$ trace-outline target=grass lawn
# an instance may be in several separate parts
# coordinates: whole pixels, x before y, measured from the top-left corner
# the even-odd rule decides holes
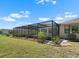
[[[71,42],[72,45],[67,47],[60,47],[52,46],[44,44],[42,44],[32,41],[28,40],[24,40],[12,38],[4,36],[0,36],[0,57],[4,58],[7,57],[5,58],[9,57],[16,58],[14,57],[18,58],[25,57],[23,58],[28,57],[32,57],[30,58],[37,57],[48,57],[46,58],[51,57],[79,57],[79,43],[77,42]]]

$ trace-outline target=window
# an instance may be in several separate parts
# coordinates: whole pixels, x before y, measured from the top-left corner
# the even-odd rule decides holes
[[[64,33],[69,33],[70,31],[70,29],[68,25],[65,25],[64,28]]]
[[[72,28],[72,34],[74,32],[75,33],[79,33],[79,25],[73,25]]]

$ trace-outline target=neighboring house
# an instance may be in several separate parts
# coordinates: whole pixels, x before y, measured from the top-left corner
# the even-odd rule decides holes
[[[9,34],[10,29],[0,29],[0,34]]]
[[[76,38],[79,39],[79,18],[75,18],[77,19],[74,19],[64,22],[60,24],[60,37],[65,38],[67,38],[67,35],[71,33],[75,33],[76,34]]]

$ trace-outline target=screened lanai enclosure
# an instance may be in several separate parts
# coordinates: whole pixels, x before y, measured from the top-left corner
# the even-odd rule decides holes
[[[25,37],[38,38],[38,32],[41,32],[39,31],[44,32],[45,32],[46,36],[51,38],[52,37],[55,35],[59,35],[59,24],[55,23],[57,22],[51,21],[44,21],[46,22],[42,22],[34,24],[22,26],[17,27],[13,28],[13,36],[21,37]]]

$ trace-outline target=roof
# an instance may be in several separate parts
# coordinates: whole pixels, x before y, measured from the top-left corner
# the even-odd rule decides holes
[[[43,27],[48,27],[52,26],[52,21],[54,24],[58,24],[52,20],[48,20],[50,21],[46,21],[33,24],[26,25],[15,27],[12,29],[22,28],[26,28],[30,27],[28,28],[35,27],[40,27],[38,28]]]
[[[69,20],[62,23],[60,23],[65,25],[66,24],[79,24],[79,18],[77,18],[75,19]]]

